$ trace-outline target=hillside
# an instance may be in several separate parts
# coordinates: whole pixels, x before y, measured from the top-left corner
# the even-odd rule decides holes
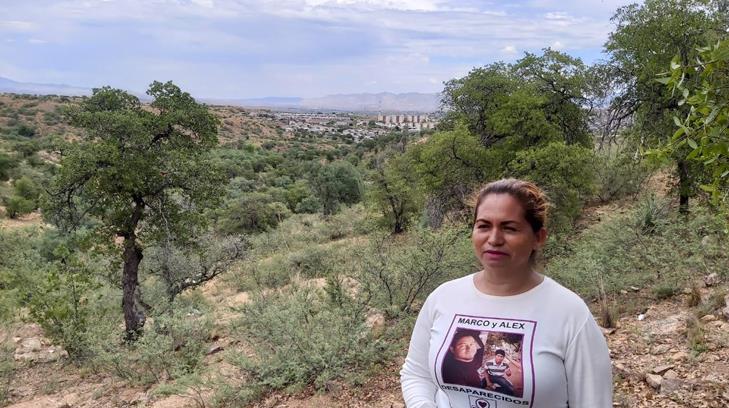
[[[223,385],[240,384],[248,376],[237,361],[240,355],[255,356],[259,351],[240,333],[240,312],[270,295],[270,301],[278,302],[276,292],[290,297],[302,288],[323,294],[331,288],[328,279],[309,277],[314,266],[351,258],[347,254],[365,252],[377,235],[357,229],[367,217],[360,207],[331,220],[323,221],[311,216],[290,220],[276,230],[259,236],[253,243],[249,258],[231,269],[228,273],[185,296],[188,301],[194,300],[212,318],[213,326],[201,345],[204,351],[199,377],[193,377],[193,383],[161,377],[158,384],[140,384],[132,377],[121,379],[104,370],[81,370],[64,362],[62,349],[51,342],[36,324],[18,323],[0,330],[0,344],[4,344],[5,356],[15,367],[12,376],[6,377],[9,408],[111,407],[135,406],[160,408],[214,406]],[[611,298],[615,304],[631,305],[615,318],[615,327],[603,329],[611,351],[615,384],[615,407],[724,407],[729,401],[729,372],[725,363],[729,358],[729,284],[718,275],[699,276],[683,276],[684,285],[676,295],[656,298],[655,284],[646,283],[643,287],[621,286]],[[397,336],[392,358],[354,383],[328,380],[319,393],[309,387],[285,392],[263,392],[261,401],[250,405],[258,407],[315,407],[344,406],[385,408],[403,407],[399,391],[398,372],[406,350],[407,328],[374,314],[368,316],[368,328],[382,336]],[[630,213],[635,204],[627,201],[616,208],[612,205],[587,209],[585,214],[601,214],[599,222],[593,216],[574,241],[578,241],[614,221],[612,214]],[[270,289],[250,280],[253,269],[264,276],[285,272]],[[604,319],[599,302],[592,304],[598,321]],[[345,280],[345,287],[357,288],[358,282]],[[403,250],[408,251],[406,242],[400,242]],[[280,253],[278,248],[287,248],[286,253]]]

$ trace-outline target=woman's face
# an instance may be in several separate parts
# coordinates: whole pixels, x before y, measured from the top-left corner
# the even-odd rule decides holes
[[[450,349],[453,354],[454,358],[459,361],[466,362],[471,362],[474,358],[479,349],[481,348],[476,340],[472,336],[468,335],[460,338],[455,343]]]
[[[475,254],[485,270],[512,272],[516,273],[530,270],[530,257],[533,251],[539,249],[546,240],[546,230],[542,229],[535,234],[525,217],[525,211],[520,202],[510,194],[490,194],[483,198],[477,210],[475,222],[472,233],[472,240]]]

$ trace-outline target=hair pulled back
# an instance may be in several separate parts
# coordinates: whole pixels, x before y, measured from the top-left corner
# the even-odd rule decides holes
[[[550,205],[546,193],[533,183],[528,181],[513,178],[509,178],[491,182],[482,188],[478,193],[474,210],[473,224],[476,221],[479,207],[485,197],[492,194],[508,194],[517,199],[521,204],[524,210],[524,214],[525,218],[535,233],[541,230],[547,224],[548,209]]]

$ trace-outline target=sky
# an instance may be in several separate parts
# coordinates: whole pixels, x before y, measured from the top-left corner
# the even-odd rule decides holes
[[[615,26],[609,20],[617,8],[633,2],[628,0],[456,0],[31,0],[0,0],[0,76],[23,82],[64,84],[89,88],[107,85],[135,92],[144,92],[153,80],[172,81],[198,98],[250,98],[274,96],[314,97],[333,94],[385,92],[440,92],[444,81],[466,75],[473,68],[499,61],[513,62],[528,52],[538,53],[548,46],[592,63],[603,58],[602,46]]]

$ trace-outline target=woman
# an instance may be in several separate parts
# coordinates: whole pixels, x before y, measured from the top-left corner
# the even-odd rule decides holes
[[[532,407],[537,408],[607,408],[612,406],[612,377],[607,345],[588,308],[580,297],[534,269],[535,257],[546,241],[547,201],[543,192],[532,183],[513,179],[491,182],[479,192],[474,214],[472,241],[475,253],[483,268],[479,272],[445,283],[431,293],[422,307],[414,328],[407,357],[400,374],[404,399],[408,408],[490,408]],[[488,375],[487,361],[477,370],[483,380],[480,387],[475,384],[458,384],[445,376],[443,367],[448,361],[449,349],[457,333],[466,330],[476,330],[485,347],[491,344],[502,344],[502,338],[518,339],[509,358],[520,362],[520,373],[509,378],[521,385],[519,392],[496,386]]]

